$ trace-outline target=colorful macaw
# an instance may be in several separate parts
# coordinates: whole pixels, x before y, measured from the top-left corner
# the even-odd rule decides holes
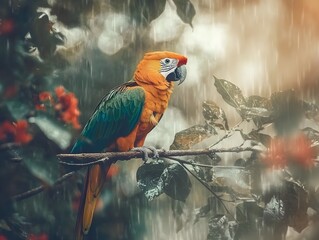
[[[186,77],[186,68],[187,58],[181,55],[171,52],[164,51],[146,53],[138,65],[132,80],[112,90],[107,96],[102,99],[84,128],[79,139],[75,144],[71,152],[76,153],[110,151],[128,151],[143,146],[147,134],[157,125],[168,105],[175,81],[183,82]],[[83,239],[84,235],[88,233],[92,220],[97,200],[100,194],[105,181],[105,177],[110,165],[96,165],[89,167],[86,178],[80,206],[78,212],[76,227],[76,240]]]

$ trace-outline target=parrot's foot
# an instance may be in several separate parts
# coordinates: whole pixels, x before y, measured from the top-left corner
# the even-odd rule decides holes
[[[141,147],[136,147],[131,149],[131,151],[135,151],[140,152],[144,154],[143,159],[145,161],[147,161],[149,159],[149,155],[148,155],[150,152],[153,153],[153,157],[151,158],[155,159],[159,159],[159,154],[156,148],[152,146],[145,146]]]

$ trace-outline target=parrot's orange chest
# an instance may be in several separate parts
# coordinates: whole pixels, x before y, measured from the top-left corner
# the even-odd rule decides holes
[[[151,88],[152,89],[145,88],[145,102],[144,106],[143,111],[140,118],[140,123],[137,132],[137,137],[139,138],[147,135],[157,124],[161,118],[164,112],[168,106],[169,99],[172,92],[172,86],[171,88],[166,90],[162,90]]]

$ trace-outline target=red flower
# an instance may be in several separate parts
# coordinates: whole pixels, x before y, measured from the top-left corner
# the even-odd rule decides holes
[[[7,237],[3,235],[0,235],[0,240],[7,240]]]
[[[4,142],[8,142],[13,141],[17,143],[25,144],[29,143],[32,139],[32,135],[27,132],[28,126],[28,122],[25,120],[20,120],[15,123],[12,123],[8,121],[4,121],[0,126],[0,141]]]
[[[6,141],[10,141],[10,137],[11,138],[13,139],[15,134],[15,128],[13,124],[8,121],[4,121],[0,126],[0,141],[4,142]]]
[[[306,168],[310,168],[314,166],[314,162],[315,154],[314,150],[311,147],[311,143],[309,139],[303,134],[301,134],[292,139],[291,142],[289,152],[291,161],[293,161],[305,167]]]
[[[79,129],[81,126],[79,123],[78,119],[80,114],[80,112],[78,108],[78,100],[74,94],[70,92],[66,92],[63,86],[59,86],[55,88],[55,94],[57,99],[52,98],[52,96],[50,92],[46,92],[46,91],[39,93],[38,100],[41,104],[36,104],[35,107],[37,110],[46,110],[46,107],[50,106],[55,108],[54,109],[57,113],[59,118],[66,123],[72,124],[72,125],[75,129]],[[50,104],[48,105],[44,104],[46,103]]]
[[[66,93],[64,87],[60,86],[55,89],[56,96],[58,97],[58,102],[55,106],[55,110],[59,112],[61,118],[64,122],[72,124],[75,129],[79,129],[81,126],[78,121],[78,118],[80,114],[80,112],[78,108],[78,100],[75,96],[74,93]]]
[[[309,168],[313,167],[314,163],[314,157],[315,155],[310,142],[304,134],[300,134],[293,137],[288,138],[284,138],[278,137],[271,141],[267,152],[265,157],[263,158],[263,162],[267,165],[273,167],[277,167],[282,168],[286,166],[290,163],[296,163],[301,166],[305,168]]]
[[[19,120],[15,125],[16,130],[15,141],[15,142],[23,144],[26,144],[32,140],[32,135],[27,132],[28,124],[29,123],[25,120]]]
[[[30,234],[27,239],[28,240],[49,240],[48,235],[44,233],[38,235],[32,234]]]
[[[53,104],[53,100],[50,92],[44,91],[45,92],[40,92],[38,96],[38,101],[40,101],[40,104],[36,104],[35,106],[36,110],[40,110],[45,111],[46,109],[46,107],[44,103],[46,102],[50,103],[51,106]]]
[[[39,95],[39,99],[41,102],[50,101],[51,101],[52,97],[50,92],[44,91],[45,92],[40,92]]]
[[[14,22],[10,19],[6,19],[8,20],[0,20],[0,35],[3,35],[11,33],[14,29]]]
[[[55,88],[55,92],[57,97],[59,98],[63,96],[65,93],[66,95],[65,90],[63,86],[59,86]]]

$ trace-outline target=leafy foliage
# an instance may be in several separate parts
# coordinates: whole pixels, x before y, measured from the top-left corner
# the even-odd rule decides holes
[[[167,1],[166,0],[150,1],[136,0],[132,1],[120,0],[110,0],[111,4],[113,8],[117,11],[122,12],[124,11],[130,17],[132,21],[138,25],[144,26],[148,24],[155,19],[164,11],[165,5]],[[192,20],[196,13],[194,6],[190,0],[174,0],[177,10],[176,10],[178,15],[183,22],[192,26]]]
[[[241,107],[246,105],[246,100],[243,95],[241,90],[234,84],[226,80],[223,79],[219,79],[215,77],[214,76],[215,82],[214,84],[218,92],[219,93],[220,93],[224,100],[226,102],[230,105],[237,109],[240,109]]]
[[[139,186],[150,201],[164,193],[174,200],[173,214],[179,221],[179,229],[183,227],[184,222],[180,218],[184,211],[181,203],[187,201],[192,187],[187,172],[193,173],[200,182],[211,191],[212,195],[207,200],[207,204],[199,208],[195,214],[195,223],[201,218],[206,218],[209,230],[207,239],[259,239],[262,235],[268,239],[275,239],[285,235],[288,226],[300,232],[308,226],[307,207],[318,209],[318,193],[315,178],[318,174],[318,168],[314,160],[318,155],[319,131],[312,126],[299,130],[298,125],[304,117],[317,122],[319,107],[314,103],[301,100],[293,90],[288,90],[274,93],[270,96],[244,96],[240,88],[230,81],[214,77],[216,90],[221,95],[225,102],[236,109],[243,121],[253,121],[256,126],[247,133],[240,129],[228,126],[227,114],[217,104],[209,99],[202,104],[203,122],[177,133],[170,149],[189,149],[204,141],[212,141],[212,136],[218,136],[221,141],[228,141],[232,133],[239,132],[245,145],[246,141],[265,146],[268,151],[261,153],[256,151],[249,156],[236,157],[234,163],[228,162],[228,166],[223,166],[226,157],[222,155],[202,156],[194,158],[192,168],[163,160],[143,164],[138,170],[136,176]],[[48,8],[58,21],[68,27],[88,28],[88,21],[91,15],[99,11],[100,6],[99,1],[87,0],[48,1],[44,0],[30,1],[23,0],[13,1],[5,0],[0,3],[0,157],[1,161],[0,178],[0,238],[15,239],[27,238],[32,239],[72,239],[74,215],[79,200],[75,177],[66,186],[58,187],[53,184],[62,173],[54,156],[62,151],[68,151],[75,134],[74,129],[80,128],[77,97],[59,84],[59,73],[68,63],[62,56],[55,53],[57,48],[65,43],[65,37],[55,29],[53,20],[40,7]],[[167,1],[109,0],[112,9],[129,16],[132,26],[146,27],[163,12]],[[196,10],[190,0],[172,0],[176,6],[176,13],[183,22],[191,26]],[[38,186],[40,184],[47,186],[47,191],[32,198],[17,202],[12,201],[11,197]],[[266,175],[275,168],[281,170],[278,179],[279,185],[273,184]],[[266,123],[273,125],[277,132],[277,136],[271,136],[264,132]],[[119,225],[119,229],[126,229],[128,238],[133,239],[131,223],[125,222],[127,226]],[[109,198],[107,189],[102,195],[100,206],[106,204]],[[131,219],[132,208],[124,210],[123,218]],[[101,214],[96,222],[106,221],[108,225],[111,220]],[[120,221],[113,211],[105,213]],[[112,240],[112,236],[99,232],[100,235]],[[268,184],[267,191],[263,191],[265,180]],[[132,202],[127,199],[128,207]]]
[[[188,149],[210,137],[203,129],[211,126],[213,134],[220,135],[216,128],[230,130],[216,142],[227,141],[234,133],[239,132],[244,145],[248,140],[252,146],[263,146],[263,153],[253,151],[250,157],[236,159],[233,166],[223,166],[223,157],[216,155],[219,160],[214,160],[209,156],[199,156],[194,159],[195,164],[206,164],[204,168],[200,165],[193,167],[193,173],[200,182],[214,194],[208,198],[206,205],[195,210],[195,223],[201,218],[208,218],[209,233],[206,239],[259,239],[263,237],[270,239],[279,239],[286,234],[288,225],[299,232],[308,227],[307,212],[309,202],[317,209],[319,202],[312,199],[313,189],[313,182],[318,173],[318,168],[313,161],[319,154],[318,147],[319,131],[310,127],[298,129],[299,123],[305,118],[316,121],[318,114],[318,105],[299,99],[295,91],[289,90],[273,93],[269,98],[256,95],[245,97],[239,87],[228,81],[214,77],[216,90],[228,104],[236,109],[243,121],[253,121],[255,125],[248,133],[237,126],[229,128],[226,114],[217,104],[209,100],[203,102],[203,116],[205,120],[205,125],[196,125],[177,133],[171,148],[176,149]],[[271,136],[264,132],[266,123],[274,126],[278,136]],[[274,184],[273,177],[266,176],[272,169],[281,169]],[[263,186],[262,176],[268,180],[266,191]],[[174,215],[178,220],[184,211],[177,211]],[[229,215],[236,221],[228,221]],[[217,144],[212,142],[211,147]]]
[[[196,13],[196,11],[193,5],[190,0],[173,0],[177,8],[177,13],[179,17],[180,17],[182,21],[188,24],[192,27],[192,20]]]
[[[60,188],[53,184],[65,170],[59,168],[55,156],[58,153],[69,150],[80,126],[79,116],[78,97],[73,93],[68,91],[63,85],[68,83],[63,78],[61,72],[69,66],[70,52],[78,52],[78,46],[65,49],[64,45],[67,39],[54,27],[78,28],[90,31],[89,23],[92,19],[93,14],[98,14],[105,9],[105,3],[100,1],[86,0],[75,1],[71,0],[61,1],[51,1],[43,0],[29,1],[23,0],[13,1],[5,0],[0,2],[0,73],[1,77],[0,88],[0,156],[2,167],[0,173],[0,196],[0,238],[17,239],[21,238],[36,239],[72,239],[74,218],[73,214],[76,209],[77,178],[71,179],[70,183]],[[164,11],[166,0],[154,1],[115,1],[108,2],[111,11],[115,10],[129,16],[131,20],[132,27],[139,26],[145,28]],[[167,165],[162,173],[162,179],[165,183],[164,192],[178,199],[186,199],[190,188],[182,190],[185,182],[190,181],[184,169],[174,165]],[[195,10],[191,1],[176,1],[177,13],[184,22],[191,25]],[[35,197],[17,202],[12,201],[12,197],[36,188],[41,184],[46,187],[47,191]],[[27,225],[20,217],[15,217],[18,213],[26,218]],[[134,236],[132,230],[127,230],[128,236]],[[113,56],[109,59],[115,59],[119,56]],[[62,226],[60,222],[69,223]]]
[[[158,162],[156,163],[146,163],[141,166],[138,170],[136,175],[137,179],[138,185],[144,193],[148,200],[151,200],[163,193],[165,193],[173,199],[181,201],[185,201],[189,194],[190,193],[191,185],[188,175],[184,168],[180,165],[175,163],[171,164],[165,164],[162,162]]]
[[[39,10],[39,7],[50,7],[46,1],[21,1],[2,1],[0,5],[0,69],[1,77],[0,90],[1,94],[0,101],[0,156],[2,167],[0,174],[1,189],[0,194],[3,198],[0,204],[0,220],[5,224],[0,227],[0,236],[5,236],[9,239],[31,238],[39,234],[40,214],[43,214],[43,219],[47,220],[51,217],[50,222],[42,221],[42,226],[49,224],[55,229],[59,223],[58,217],[49,214],[43,209],[50,209],[58,214],[57,207],[52,207],[57,200],[49,196],[57,192],[45,193],[42,197],[14,204],[12,197],[44,183],[48,188],[52,186],[61,173],[55,156],[58,152],[68,150],[75,134],[73,127],[77,127],[72,123],[78,123],[79,112],[75,95],[66,99],[71,93],[65,90],[64,99],[60,98],[56,99],[48,97],[43,103],[44,92],[52,93],[59,84],[56,77],[59,72],[56,63],[58,58],[56,54],[57,47],[64,44],[65,37],[53,27],[54,25],[47,14]],[[62,201],[58,208],[65,210],[69,208],[70,201]],[[45,236],[57,234],[49,227],[46,231]],[[26,222],[38,222],[38,226],[30,227]],[[66,200],[70,197],[71,192],[62,194]],[[65,117],[65,113],[73,117],[72,121]],[[56,101],[57,105],[50,105],[51,101]],[[18,215],[27,216],[27,220],[21,220],[24,219]],[[61,226],[57,232],[62,232]],[[78,112],[74,116],[70,113]]]

